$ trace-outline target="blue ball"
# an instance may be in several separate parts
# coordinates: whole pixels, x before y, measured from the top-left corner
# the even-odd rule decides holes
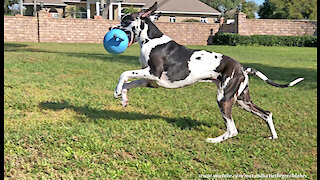
[[[119,29],[112,29],[104,36],[104,40],[103,41],[104,47],[109,53],[114,54],[119,54],[125,51],[128,46],[129,40],[126,33],[123,31]]]

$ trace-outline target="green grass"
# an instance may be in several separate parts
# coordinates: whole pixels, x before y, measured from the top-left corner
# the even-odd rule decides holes
[[[254,103],[266,110],[273,112],[275,127],[278,133],[279,139],[272,141],[266,138],[271,135],[266,124],[259,118],[237,107],[233,108],[233,116],[240,134],[219,144],[211,144],[204,141],[207,137],[215,137],[225,132],[225,126],[216,102],[216,85],[207,83],[199,83],[181,89],[147,88],[137,88],[129,92],[130,105],[123,109],[119,100],[113,98],[113,91],[120,75],[125,70],[139,69],[139,47],[135,45],[129,48],[121,55],[108,55],[101,44],[20,43],[12,43],[4,42],[4,176],[12,178],[58,178],[71,179],[75,178],[112,179],[196,179],[202,174],[302,174],[316,180],[317,166],[317,56],[316,48],[246,46],[189,46],[195,48],[220,52],[234,58],[243,64],[260,70],[277,83],[287,83],[297,77],[304,77],[305,81],[293,87],[284,89],[272,87],[254,76],[250,80],[250,92]]]

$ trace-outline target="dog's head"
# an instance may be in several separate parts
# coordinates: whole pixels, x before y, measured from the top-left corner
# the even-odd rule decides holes
[[[140,11],[141,12],[137,12],[125,15],[121,20],[120,24],[115,26],[111,27],[111,29],[117,28],[123,30],[127,35],[129,39],[129,43],[128,46],[129,46],[135,42],[136,40],[137,42],[137,36],[140,36],[143,30],[145,29],[146,25],[146,21],[147,19],[150,20],[149,17],[152,14],[157,10],[157,2],[155,2],[149,9]]]

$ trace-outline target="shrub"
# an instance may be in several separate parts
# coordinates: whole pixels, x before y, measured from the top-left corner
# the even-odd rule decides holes
[[[210,36],[208,40],[208,45],[229,45],[233,46],[240,45],[246,45],[244,46],[253,45],[274,46],[287,46],[308,47],[316,47],[317,45],[317,37],[315,36],[285,36],[265,35],[261,35],[243,36],[238,34],[232,33],[218,33],[213,36]]]
[[[130,7],[125,8],[122,10],[124,14],[128,14],[136,12],[138,12],[140,11],[132,6]]]

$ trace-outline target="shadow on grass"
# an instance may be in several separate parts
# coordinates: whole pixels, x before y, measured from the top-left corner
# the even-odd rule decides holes
[[[13,43],[4,43],[4,52],[16,52],[25,48],[26,47],[27,47],[29,46],[25,44]]]
[[[181,118],[170,118],[157,115],[146,114],[131,112],[125,112],[109,110],[104,110],[94,109],[87,106],[75,106],[68,103],[68,102],[63,101],[61,102],[41,102],[38,106],[42,109],[48,109],[52,110],[57,111],[65,109],[70,109],[80,114],[82,114],[94,121],[97,119],[104,119],[109,120],[107,119],[126,120],[134,120],[155,119],[163,119],[167,121],[167,122],[179,127],[182,129],[189,129],[194,128],[201,125],[207,126],[209,127],[210,125],[203,123],[198,122],[190,118],[183,117]]]

